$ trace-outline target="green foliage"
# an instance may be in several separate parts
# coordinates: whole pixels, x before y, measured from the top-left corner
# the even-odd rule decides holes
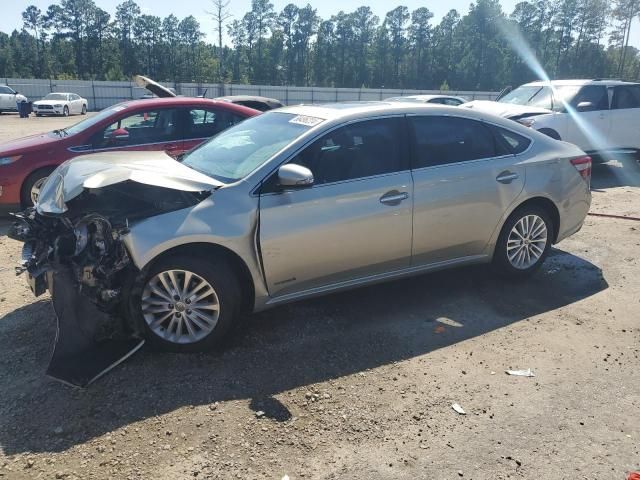
[[[96,0],[59,0],[44,12],[30,4],[22,13],[23,27],[8,34],[0,32],[0,77],[33,77],[124,80],[139,72],[161,81],[186,82],[229,82],[350,87],[440,88],[496,90],[506,85],[517,85],[536,78],[525,62],[512,49],[513,38],[505,38],[503,26],[510,23],[519,29],[539,62],[552,78],[621,76],[632,80],[640,76],[640,51],[628,45],[633,21],[640,12],[640,0],[525,0],[517,4],[509,17],[502,10],[499,0],[473,0],[465,16],[453,9],[435,24],[431,10],[423,6],[412,11],[403,6],[394,7],[380,20],[367,5],[350,12],[340,11],[328,19],[321,19],[312,5],[300,6],[290,3],[278,14],[269,0],[251,0],[251,10],[240,18],[229,21],[228,0],[212,0],[216,39],[224,28],[232,45],[222,47],[208,43],[195,16],[179,19],[174,14],[164,18],[142,13],[135,0],[125,0],[117,6],[114,17],[96,5]]]

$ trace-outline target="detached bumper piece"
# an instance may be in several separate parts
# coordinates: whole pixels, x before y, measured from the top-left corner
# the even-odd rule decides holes
[[[84,295],[80,291],[69,270],[60,269],[55,272],[49,272],[47,278],[52,297],[53,306],[57,317],[57,336],[53,354],[47,372],[48,376],[72,386],[86,387],[132,355],[143,346],[145,340],[113,334],[113,325],[120,320],[102,311]]]

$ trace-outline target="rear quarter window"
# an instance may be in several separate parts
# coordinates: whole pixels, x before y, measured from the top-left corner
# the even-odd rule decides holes
[[[532,141],[521,135],[506,129],[499,127],[495,127],[496,133],[499,140],[503,141],[506,145],[507,149],[513,154],[519,154],[524,152],[528,148]]]

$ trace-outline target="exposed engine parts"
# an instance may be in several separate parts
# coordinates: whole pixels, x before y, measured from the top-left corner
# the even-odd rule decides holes
[[[127,229],[115,230],[108,219],[98,214],[91,214],[80,217],[74,224],[67,217],[45,217],[31,209],[16,216],[17,220],[9,233],[10,237],[24,242],[22,263],[16,269],[17,274],[27,272],[35,279],[48,271],[55,270],[63,266],[69,268],[80,291],[104,311],[108,311],[119,300],[121,284],[118,274],[130,264],[130,260],[120,236]],[[33,293],[41,294],[42,290]]]

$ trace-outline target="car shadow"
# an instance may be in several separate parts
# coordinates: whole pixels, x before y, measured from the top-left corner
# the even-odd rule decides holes
[[[48,301],[39,301],[7,314],[0,322],[0,380],[3,392],[0,408],[0,448],[8,455],[26,452],[59,452],[125,426],[187,406],[241,399],[249,400],[249,408],[278,421],[287,421],[292,413],[274,395],[299,387],[308,386],[419,356],[573,303],[602,291],[608,287],[599,267],[562,250],[553,250],[542,269],[530,279],[518,282],[499,279],[488,273],[488,267],[461,268],[368,287],[284,306],[251,316],[242,332],[233,336],[228,346],[218,353],[186,355],[156,353],[146,348],[86,390],[74,389],[43,377],[56,333],[52,310]]]
[[[594,159],[592,167],[591,189],[596,191],[616,187],[633,186],[640,187],[640,163],[636,157],[628,155],[620,155],[612,159]]]

